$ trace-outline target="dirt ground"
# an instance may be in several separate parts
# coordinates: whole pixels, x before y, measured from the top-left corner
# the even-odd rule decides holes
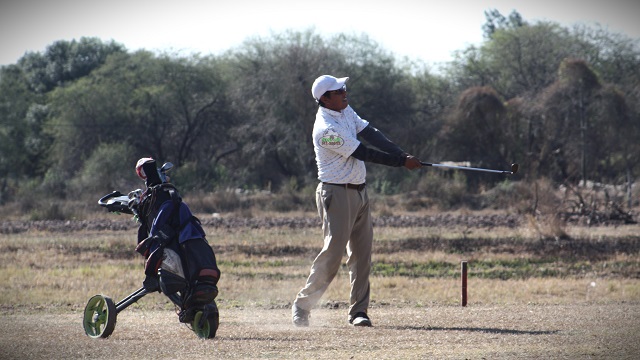
[[[560,305],[445,306],[413,308],[385,306],[370,310],[374,328],[355,328],[347,324],[344,309],[319,309],[313,312],[309,328],[296,328],[290,322],[289,309],[225,309],[221,311],[221,322],[217,337],[213,340],[200,340],[170,311],[148,311],[132,307],[119,314],[115,331],[109,339],[91,339],[84,334],[81,323],[81,313],[56,315],[39,313],[0,316],[0,358],[5,359],[257,359],[545,359],[636,359],[640,351],[640,302],[604,304]]]

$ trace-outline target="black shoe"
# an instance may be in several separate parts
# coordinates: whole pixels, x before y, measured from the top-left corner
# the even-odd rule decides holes
[[[354,315],[350,315],[349,318],[349,323],[353,325],[354,326],[367,327],[371,327],[372,323],[367,314],[363,312],[359,312]]]

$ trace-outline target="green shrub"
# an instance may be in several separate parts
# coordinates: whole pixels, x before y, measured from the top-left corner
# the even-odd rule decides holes
[[[64,211],[64,206],[57,202],[49,202],[32,209],[29,218],[34,221],[43,220],[67,220],[74,216],[72,216]]]
[[[125,144],[108,144],[104,143],[99,145],[85,162],[83,167],[73,179],[70,186],[74,194],[90,194],[91,198],[103,195],[112,191],[116,190],[127,193],[137,187],[144,187],[143,183],[135,176],[135,165],[138,158],[133,155],[130,147]]]
[[[440,172],[430,171],[419,180],[417,186],[418,192],[431,199],[429,203],[437,206],[443,210],[449,210],[454,209],[463,205],[467,205],[472,202],[472,198],[467,189],[466,182],[466,178],[460,171],[442,171]]]

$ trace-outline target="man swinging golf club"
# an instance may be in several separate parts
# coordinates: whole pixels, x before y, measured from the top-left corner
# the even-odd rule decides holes
[[[348,316],[348,322],[355,326],[373,326],[367,314],[370,296],[369,277],[370,273],[373,232],[368,196],[365,184],[366,170],[364,162],[370,162],[397,167],[403,166],[411,170],[422,166],[419,159],[406,153],[367,121],[360,118],[348,104],[346,85],[348,77],[338,78],[328,75],[322,75],[313,82],[311,93],[319,105],[312,134],[319,181],[316,191],[316,205],[322,221],[324,246],[315,259],[305,286],[299,291],[292,307],[292,321],[297,326],[308,326],[310,311],[326,290],[338,271],[346,247],[348,258],[347,262],[351,286]],[[359,136],[378,149],[367,147],[358,140]]]

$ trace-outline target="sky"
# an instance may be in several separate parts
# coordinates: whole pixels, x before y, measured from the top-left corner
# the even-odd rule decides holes
[[[484,11],[495,9],[507,16],[515,9],[527,22],[550,21],[569,27],[577,24],[594,25],[598,24],[613,32],[640,40],[640,1],[634,0],[437,0],[393,0],[389,1],[369,0],[229,0],[225,1],[215,0],[119,0],[101,1],[79,0],[0,0],[0,65],[14,64],[27,52],[45,52],[48,45],[60,40],[78,40],[82,37],[94,37],[123,44],[130,53],[139,49],[183,55],[217,55],[240,45],[248,38],[265,37],[288,30],[301,31],[312,29],[318,34],[329,37],[339,33],[359,35],[364,34],[397,56],[425,62],[434,66],[450,61],[454,52],[483,42],[482,26],[486,21]]]

